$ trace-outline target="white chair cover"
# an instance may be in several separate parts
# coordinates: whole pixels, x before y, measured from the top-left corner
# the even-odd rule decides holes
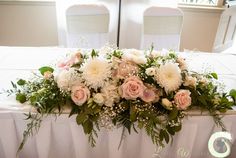
[[[105,43],[116,44],[117,39],[118,17],[118,1],[114,0],[65,0],[67,1],[61,0],[56,1],[56,3],[58,32],[59,46],[69,47],[98,48],[104,45]],[[79,15],[92,16],[92,20],[88,18],[83,19],[84,24],[82,23],[83,26],[93,26],[92,31],[90,30],[89,32],[85,30],[79,31],[72,30],[68,26],[68,22],[67,16],[75,15]],[[109,14],[108,22],[108,26],[102,24],[97,15],[104,15]],[[74,28],[82,25],[77,23],[77,24]],[[106,28],[100,28],[106,26],[108,31],[104,31]],[[90,29],[88,28],[78,28],[81,29]],[[76,10],[76,8],[77,7],[80,9]],[[82,20],[81,19],[74,19],[76,20]],[[95,21],[98,20],[98,22]],[[74,24],[76,23],[71,23]]]

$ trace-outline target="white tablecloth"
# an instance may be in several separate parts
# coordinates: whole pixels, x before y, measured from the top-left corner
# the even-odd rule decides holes
[[[142,131],[138,134],[134,133],[126,136],[120,149],[118,150],[118,146],[122,129],[110,131],[103,130],[99,133],[99,137],[95,148],[90,147],[81,127],[76,124],[74,116],[68,120],[68,114],[62,114],[55,122],[55,117],[51,116],[44,120],[38,134],[28,140],[22,151],[19,155],[20,158],[89,158],[151,158],[157,157],[158,154],[155,154],[155,147],[144,131]],[[42,66],[55,63],[58,59],[63,57],[66,53],[73,50],[60,48],[18,48],[0,47],[0,89],[10,87],[10,80],[14,81],[17,77],[22,78],[26,78],[30,76],[30,71],[35,70]],[[221,131],[215,126],[211,117],[207,116],[192,115],[184,119],[182,130],[175,136],[172,145],[168,144],[160,153],[163,158],[179,158],[185,153],[187,158],[212,157],[208,151],[207,146],[209,138],[215,131]],[[22,113],[28,111],[28,106],[24,106],[14,101],[12,97],[7,97],[1,94],[0,99],[0,158],[15,158],[17,148],[22,138],[22,134],[26,124],[25,117]],[[208,70],[213,70],[219,74],[219,80],[226,84],[226,90],[232,88],[236,88],[236,56],[228,54],[192,53],[180,53],[181,56],[186,57],[189,64],[189,68],[195,71],[202,72]],[[224,118],[224,122],[228,130],[233,135],[233,141],[236,133],[236,116],[235,111],[230,111]],[[236,157],[236,148],[233,144],[230,158]]]

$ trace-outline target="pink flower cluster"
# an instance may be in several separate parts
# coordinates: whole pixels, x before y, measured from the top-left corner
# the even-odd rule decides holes
[[[85,86],[73,86],[72,89],[71,97],[75,104],[80,106],[81,105],[85,103],[90,97],[90,93],[89,89]]]
[[[81,54],[82,53],[78,52],[72,56],[68,59],[64,61],[60,61],[58,64],[58,66],[59,68],[68,70],[69,68],[78,62],[82,59]]]
[[[138,97],[142,99],[143,101],[148,102],[152,102],[157,101],[159,100],[159,96],[156,89],[152,87],[150,88],[146,87],[140,79],[141,78],[139,78],[135,76],[128,77],[130,78],[125,79],[124,83],[120,86],[120,93],[121,97],[126,99],[129,100],[134,100],[138,98]]]
[[[186,110],[191,104],[191,96],[190,98],[191,92],[188,90],[182,90],[184,89],[180,90],[176,93],[174,97],[174,101],[178,109],[182,110]]]

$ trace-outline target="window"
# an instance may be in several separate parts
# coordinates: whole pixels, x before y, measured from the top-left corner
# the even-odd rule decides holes
[[[219,6],[219,7],[224,5],[225,0],[179,0],[179,3],[182,4],[196,5],[200,5],[215,6]]]

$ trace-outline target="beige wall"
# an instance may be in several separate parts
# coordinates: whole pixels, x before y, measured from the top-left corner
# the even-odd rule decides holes
[[[56,16],[56,12],[55,3],[51,2],[6,2],[0,1],[0,46],[54,46],[58,45],[57,33]]]
[[[4,45],[7,46],[57,46],[58,44],[57,26],[56,19],[56,13],[55,2],[45,0],[45,2],[24,2],[26,1],[18,2],[4,2],[0,0],[0,46]],[[180,47],[182,52],[185,49],[193,50],[193,49],[201,51],[207,51],[211,52],[214,45],[216,34],[222,11],[222,9],[215,9],[183,8],[179,7],[183,10],[184,15],[183,24]]]
[[[191,50],[195,50],[208,52],[212,52],[213,47],[221,15],[223,10],[219,8],[207,8],[209,9],[201,8],[182,8],[181,6],[181,10],[182,9],[184,14],[183,27],[181,36],[180,49],[182,51],[185,49]]]

